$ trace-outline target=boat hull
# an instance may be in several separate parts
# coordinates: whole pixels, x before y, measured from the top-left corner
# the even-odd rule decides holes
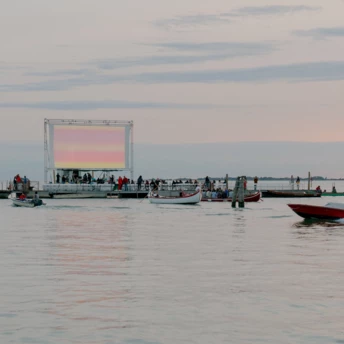
[[[64,193],[60,192],[62,193],[51,193],[49,194],[51,198],[58,199],[77,199],[96,198],[105,198],[107,197],[107,193],[105,192],[90,192],[70,193]]]
[[[257,193],[250,195],[245,196],[244,201],[245,202],[257,202],[260,200],[261,196],[260,192],[257,192]],[[232,202],[232,198],[223,198],[225,199],[218,198],[212,199],[214,198],[202,198],[202,202]]]
[[[344,193],[342,192],[336,193],[324,192],[323,191],[322,196],[332,196],[330,197],[344,196]]]
[[[196,192],[196,193],[179,197],[148,197],[150,203],[155,204],[196,204],[200,202],[202,197],[202,196],[201,192]]]
[[[344,218],[344,209],[339,209],[327,207],[299,204],[288,204],[289,207],[298,215],[306,219],[332,220],[336,220]]]
[[[46,205],[40,200],[36,201],[30,200],[25,200],[13,199],[12,202],[14,206],[19,207],[26,207],[31,208],[43,205]]]
[[[321,197],[321,193],[302,191],[282,191],[268,190],[262,192],[262,197],[265,198],[304,198],[317,197]]]
[[[0,190],[0,199],[8,199],[11,192],[9,191]]]

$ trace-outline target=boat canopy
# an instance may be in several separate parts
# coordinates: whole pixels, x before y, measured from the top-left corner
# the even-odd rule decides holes
[[[344,203],[339,203],[329,202],[331,203],[327,203],[325,206],[325,207],[339,209],[344,209]]]

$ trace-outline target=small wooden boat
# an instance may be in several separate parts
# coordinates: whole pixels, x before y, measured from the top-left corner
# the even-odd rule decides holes
[[[157,204],[196,204],[200,202],[202,197],[202,195],[201,191],[197,191],[196,193],[190,194],[182,194],[182,196],[176,197],[172,197],[152,196],[153,195],[148,196],[150,203]]]
[[[39,206],[46,205],[41,199],[37,200],[27,199],[23,200],[16,198],[17,199],[12,199],[13,205],[19,207],[29,207],[31,208]]]
[[[329,203],[324,206],[319,206],[300,204],[288,204],[289,207],[297,214],[302,217],[306,219],[334,220],[336,220],[344,218],[344,204],[340,203]]]
[[[244,198],[244,202],[257,202],[260,200],[261,196],[260,192],[258,192],[250,195],[246,195]],[[202,198],[202,201],[207,202],[232,202],[232,198]]]
[[[262,197],[265,198],[269,197],[274,198],[298,198],[303,197],[301,198],[308,197],[321,197],[321,193],[319,193],[312,191],[304,191],[300,190],[294,191],[272,190],[262,191]]]

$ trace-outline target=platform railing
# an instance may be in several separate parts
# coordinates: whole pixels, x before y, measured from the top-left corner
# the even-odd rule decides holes
[[[1,181],[0,184],[0,190],[3,191],[36,191],[40,190],[40,182],[38,181],[30,181],[29,183],[25,184],[21,183],[15,184],[11,181]]]
[[[107,183],[103,184],[98,184],[94,183],[90,184],[60,184],[44,184],[43,190],[53,192],[60,192],[58,191],[67,192],[77,192],[96,191],[100,192],[105,191],[109,192],[113,191],[118,192],[118,184],[111,184]],[[301,182],[298,189],[295,182],[293,186],[291,183],[258,183],[256,189],[259,190],[308,190],[308,182]],[[158,189],[164,191],[171,191],[175,190],[188,191],[192,191],[196,189],[197,184],[185,183],[171,183],[170,181],[167,183],[160,183]],[[149,188],[154,188],[153,184],[141,184],[141,188],[139,190],[137,183],[133,184],[128,184],[128,191],[133,192],[144,191],[149,191]],[[12,191],[14,187],[13,182],[9,181],[0,181],[0,190],[5,191]],[[39,181],[30,181],[30,190],[34,191],[38,191],[42,185]],[[227,184],[218,182],[214,184],[215,189],[219,187],[223,190],[225,190]],[[254,190],[254,185],[253,181],[248,181],[247,186],[247,190]],[[229,189],[233,189],[236,181],[229,181],[228,186]],[[23,187],[22,184],[17,184],[17,191],[23,191]],[[204,184],[200,183],[203,189],[205,189]],[[121,191],[125,191],[124,184]]]
[[[121,190],[118,190],[118,184],[111,184],[107,183],[101,184],[71,184],[67,183],[65,184],[43,184],[43,190],[51,193],[66,192],[76,193],[81,192],[115,192],[113,193],[129,191],[130,192],[147,192],[151,189],[156,189],[162,191],[185,191],[190,192],[195,190],[198,184],[190,183],[161,183],[157,186],[154,184],[141,184],[141,188],[136,184],[127,184],[127,189],[123,184]],[[215,189],[220,188],[224,191],[226,187],[226,183],[215,183],[214,186]],[[253,183],[248,185],[247,190],[254,190],[254,186]],[[228,184],[229,189],[233,189],[234,185],[234,182]],[[207,188],[202,184],[199,185],[205,190]]]

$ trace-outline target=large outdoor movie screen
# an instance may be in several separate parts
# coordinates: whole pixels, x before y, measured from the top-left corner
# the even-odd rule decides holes
[[[53,147],[54,164],[55,168],[66,169],[120,169],[126,167],[126,158],[125,154],[126,146],[126,131],[125,127],[100,126],[82,126],[60,125],[54,125],[53,135],[52,139]]]

